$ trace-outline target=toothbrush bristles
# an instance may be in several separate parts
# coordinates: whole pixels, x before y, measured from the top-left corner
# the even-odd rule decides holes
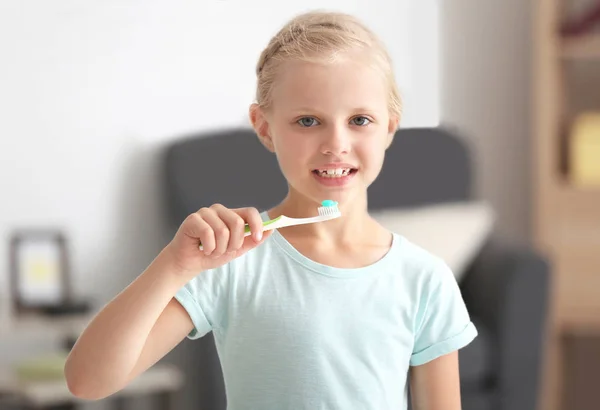
[[[318,208],[318,212],[320,216],[334,216],[339,215],[340,212],[338,207],[336,206],[327,206],[323,207],[323,206]]]

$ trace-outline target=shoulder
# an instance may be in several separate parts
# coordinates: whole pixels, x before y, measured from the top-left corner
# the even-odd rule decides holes
[[[444,260],[441,258],[399,234],[393,232],[395,245],[393,248],[393,252],[392,256],[396,265],[402,268],[402,273],[406,278],[423,284],[446,280],[450,279],[454,280],[454,274]]]
[[[405,275],[410,279],[405,282],[410,288],[413,307],[412,326],[414,337],[414,347],[410,362],[412,366],[424,364],[436,358],[465,346],[476,337],[477,331],[471,320],[455,275],[443,259],[402,237],[403,264],[405,268]]]
[[[460,293],[455,275],[446,262],[441,258],[401,235],[395,234],[395,244],[393,248],[392,261],[388,266],[393,266],[391,273],[394,277],[394,282],[398,282],[413,305],[422,308],[430,304],[430,302],[447,294],[453,298]]]

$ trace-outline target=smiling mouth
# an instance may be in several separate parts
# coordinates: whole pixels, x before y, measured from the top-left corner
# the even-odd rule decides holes
[[[355,168],[339,168],[335,169],[321,169],[323,170],[317,169],[311,171],[316,175],[323,178],[340,178],[348,176],[353,174],[359,171]]]

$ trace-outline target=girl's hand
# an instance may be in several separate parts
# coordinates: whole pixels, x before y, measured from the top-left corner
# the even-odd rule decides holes
[[[176,268],[177,273],[190,277],[190,279],[203,271],[221,266],[242,255],[262,243],[273,231],[268,231],[263,234],[263,225],[261,217],[256,208],[229,209],[219,203],[206,208],[202,208],[186,218],[179,228],[173,239],[165,249],[166,253]],[[246,223],[250,226],[251,236],[244,237]],[[202,244],[202,250],[198,248]]]

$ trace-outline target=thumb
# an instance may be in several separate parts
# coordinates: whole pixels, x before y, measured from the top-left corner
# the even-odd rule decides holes
[[[272,235],[273,230],[268,230],[263,232],[263,235],[260,241],[257,242],[252,235],[247,236],[244,240],[242,247],[236,252],[236,257],[240,256],[249,251],[257,247],[263,243],[266,239]]]

